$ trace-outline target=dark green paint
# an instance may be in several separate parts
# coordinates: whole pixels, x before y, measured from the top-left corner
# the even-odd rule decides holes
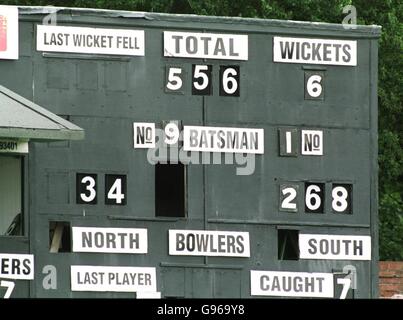
[[[24,251],[35,255],[35,280],[29,283],[31,297],[134,297],[134,293],[114,293],[72,292],[70,288],[70,265],[147,266],[157,268],[157,287],[164,296],[191,297],[250,297],[250,270],[317,272],[331,272],[349,264],[356,266],[358,274],[358,290],[353,294],[357,298],[377,297],[377,258],[378,254],[377,215],[377,40],[380,28],[359,26],[356,30],[344,30],[341,25],[301,23],[273,20],[203,17],[181,15],[90,12],[85,10],[71,15],[71,9],[61,10],[58,15],[59,25],[145,29],[145,57],[117,57],[37,52],[35,48],[35,25],[42,22],[43,13],[26,8],[20,11],[20,59],[14,62],[0,61],[1,84],[55,113],[64,116],[87,132],[84,140],[56,146],[52,144],[31,144],[25,214],[29,217],[29,233]],[[133,149],[133,122],[160,122],[177,118],[187,125],[256,127],[265,129],[265,153],[256,157],[256,172],[249,176],[235,176],[235,165],[188,165],[188,215],[186,219],[154,218],[154,167],[147,162],[146,150]],[[202,59],[163,58],[163,30],[249,34],[249,61],[207,60],[213,67],[213,96],[193,96],[187,83],[183,95],[167,94],[164,89],[166,65],[181,65],[189,77],[192,63],[205,63]],[[304,65],[272,62],[272,39],[274,35],[346,39],[357,39],[358,67],[320,66],[320,70],[326,70],[326,93],[324,101],[304,101]],[[49,253],[48,224],[55,221],[70,221],[72,226],[113,227],[143,227],[148,229],[148,255],[82,253]],[[372,235],[373,261],[341,261],[323,260],[277,261],[277,232],[277,228],[289,228],[311,233]],[[201,229],[250,232],[251,258],[168,256],[168,229]],[[325,214],[309,215],[301,212],[291,214],[278,211],[279,187],[284,181],[303,185],[303,181],[318,181],[326,184]],[[324,157],[278,157],[278,128],[291,127],[324,130]],[[96,205],[77,205],[75,201],[75,177],[77,172],[98,173],[100,195]],[[104,206],[103,193],[104,174],[127,174],[127,206]],[[241,97],[219,97],[218,92],[218,77],[219,65],[235,64],[241,66]],[[353,183],[353,215],[333,215],[330,206],[330,186],[332,182]],[[42,286],[42,270],[45,265],[55,265],[58,271],[58,290],[44,290]],[[17,281],[17,287],[28,285],[23,281]],[[64,75],[48,81],[52,74]],[[299,198],[298,208],[304,207]]]

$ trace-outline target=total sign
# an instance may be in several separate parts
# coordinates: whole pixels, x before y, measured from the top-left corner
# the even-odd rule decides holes
[[[235,60],[248,60],[248,35],[219,34],[186,32],[176,32],[164,31],[164,56],[169,57],[199,58],[212,59]]]

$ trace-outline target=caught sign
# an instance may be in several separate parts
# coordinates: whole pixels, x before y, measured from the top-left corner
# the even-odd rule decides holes
[[[330,298],[334,298],[334,290],[333,275],[330,273],[319,273],[297,272],[267,271],[263,271],[251,270],[250,278],[251,280],[251,296],[272,296],[295,297],[307,297]]]

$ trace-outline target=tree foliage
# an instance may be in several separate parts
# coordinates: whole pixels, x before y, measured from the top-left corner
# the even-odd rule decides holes
[[[18,1],[8,0],[0,0],[4,4],[33,5],[47,5],[141,11],[224,16],[233,16],[276,19],[341,23],[346,15],[343,11],[343,7],[349,4],[356,6],[358,24],[374,24],[381,25],[383,29],[379,51],[379,88],[378,92],[379,102],[379,188],[380,236],[380,259],[403,260],[403,200],[402,196],[403,184],[403,157],[402,84],[403,56],[402,23],[403,5],[401,0],[254,0],[117,0],[75,0],[71,1],[25,0]]]

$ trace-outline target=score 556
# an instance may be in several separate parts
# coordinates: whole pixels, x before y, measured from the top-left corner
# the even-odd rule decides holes
[[[192,95],[213,95],[213,65],[206,65],[192,64],[192,74],[191,81]],[[223,65],[219,67],[219,96],[240,96],[240,67],[236,65]],[[175,92],[182,93],[185,86],[186,73],[183,67],[179,66],[167,66],[166,71],[165,90],[171,93]]]

